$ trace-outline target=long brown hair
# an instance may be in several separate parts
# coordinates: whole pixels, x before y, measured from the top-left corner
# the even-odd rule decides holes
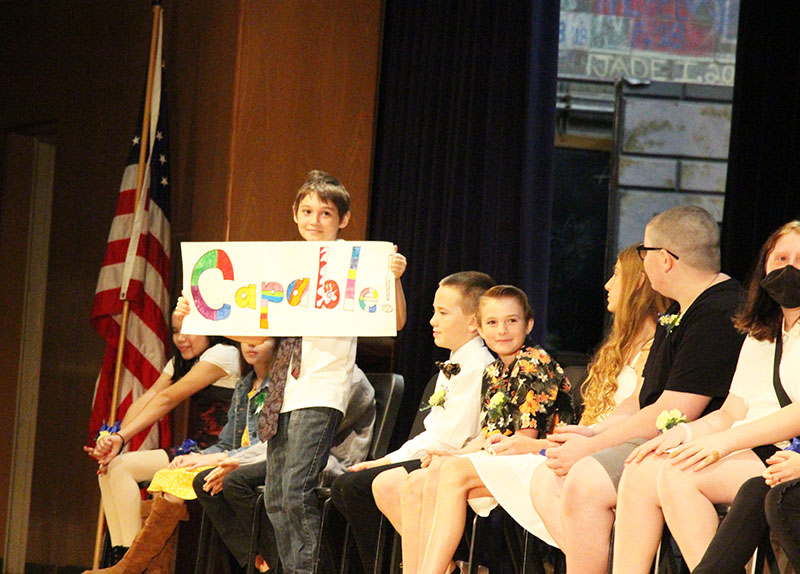
[[[772,342],[780,331],[783,316],[781,308],[767,293],[760,283],[766,275],[766,261],[780,238],[787,234],[792,232],[800,234],[800,221],[794,220],[785,224],[771,234],[762,246],[757,260],[751,272],[748,280],[747,299],[743,307],[734,318],[734,325],[741,331],[760,341],[766,340]]]
[[[654,291],[644,271],[642,261],[633,245],[620,252],[618,256],[620,271],[621,292],[619,307],[615,313],[611,330],[589,363],[587,378],[581,387],[581,391],[584,401],[584,412],[580,423],[587,425],[599,421],[613,411],[615,404],[613,398],[618,388],[617,378],[625,365],[631,359],[632,347],[639,332],[648,319],[656,320],[658,314],[667,310],[670,300]]]

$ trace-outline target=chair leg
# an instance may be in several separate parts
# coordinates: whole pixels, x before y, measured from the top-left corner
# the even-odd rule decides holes
[[[478,570],[478,563],[475,552],[481,541],[482,529],[482,522],[479,515],[476,514],[473,520],[473,525],[469,548],[468,569],[468,574],[477,574]]]
[[[323,500],[320,524],[320,529],[318,534],[316,555],[314,561],[313,574],[320,574],[321,572],[322,549],[324,540],[326,527],[330,510],[331,500],[329,497]],[[332,550],[330,549],[325,552],[330,563],[330,568],[329,572],[334,573],[337,571],[334,563],[333,565],[333,559]]]
[[[373,573],[371,574],[381,574],[383,566],[386,544],[387,529],[389,525],[388,521],[384,515],[381,515],[378,532],[378,539],[376,551],[376,555]]]
[[[251,529],[250,546],[248,554],[247,574],[255,574],[255,557],[258,552],[258,541],[261,535],[261,512],[264,506],[264,496],[263,491],[260,492],[253,510],[253,517]]]
[[[206,574],[208,571],[208,564],[210,545],[211,531],[212,533],[211,523],[203,510],[201,518],[201,524],[198,545],[195,569],[195,574]]]
[[[349,574],[350,544],[350,525],[346,521],[343,539],[342,550],[340,558],[340,565],[339,574]]]
[[[542,556],[537,546],[535,537],[526,530],[523,535],[523,552],[521,570],[523,574],[545,574]],[[554,566],[553,564],[555,573],[555,563]]]
[[[771,542],[769,531],[767,531],[758,546],[754,555],[753,562],[753,572],[756,574],[763,574],[766,566],[770,574],[780,574],[780,569]]]
[[[402,571],[402,544],[400,535],[392,529],[392,545],[390,559],[390,568],[389,570],[390,574],[400,574]]]

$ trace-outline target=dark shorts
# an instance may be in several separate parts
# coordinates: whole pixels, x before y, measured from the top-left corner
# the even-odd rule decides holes
[[[598,461],[606,472],[614,485],[615,490],[618,489],[620,479],[625,467],[625,460],[635,448],[645,443],[648,439],[638,438],[626,442],[617,446],[605,449],[590,455]]]

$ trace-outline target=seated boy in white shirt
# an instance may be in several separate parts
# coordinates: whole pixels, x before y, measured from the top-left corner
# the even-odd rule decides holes
[[[435,393],[444,389],[444,404],[432,407],[424,422],[425,430],[383,458],[354,465],[349,472],[337,478],[331,488],[333,502],[349,522],[357,544],[365,572],[373,572],[381,514],[376,505],[371,489],[372,483],[379,474],[391,468],[401,467],[410,472],[420,467],[420,458],[429,450],[457,450],[478,433],[483,369],[495,359],[478,336],[476,314],[479,297],[495,283],[487,274],[472,271],[453,274],[441,280],[434,299],[431,323],[435,345],[451,350],[449,361],[443,365],[437,379]]]

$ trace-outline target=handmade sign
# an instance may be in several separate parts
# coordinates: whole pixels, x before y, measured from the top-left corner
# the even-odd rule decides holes
[[[251,336],[396,336],[395,281],[389,266],[394,247],[389,242],[292,242],[182,242],[183,277],[184,291],[192,309],[183,324],[183,333],[214,335]]]

